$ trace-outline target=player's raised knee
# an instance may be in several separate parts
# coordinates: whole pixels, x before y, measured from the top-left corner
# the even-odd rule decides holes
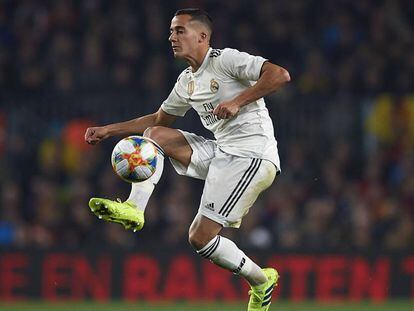
[[[150,138],[155,141],[158,142],[158,141],[163,139],[163,135],[164,137],[168,131],[168,128],[163,126],[152,126],[154,127],[149,127],[144,131],[143,136],[146,137]]]
[[[151,139],[154,141],[165,151],[166,145],[168,143],[170,135],[171,135],[171,129],[163,126],[155,126],[147,128],[142,135]]]

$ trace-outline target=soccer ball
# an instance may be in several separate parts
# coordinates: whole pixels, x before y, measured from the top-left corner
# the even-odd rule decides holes
[[[138,136],[129,136],[119,141],[115,146],[112,153],[111,160],[112,166],[116,174],[122,179],[130,183],[141,182],[151,177],[154,173],[156,169],[157,159],[157,150],[153,143],[144,137]]]

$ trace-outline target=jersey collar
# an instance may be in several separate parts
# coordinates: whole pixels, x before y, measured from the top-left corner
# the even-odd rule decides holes
[[[202,64],[198,69],[197,71],[193,73],[194,76],[198,76],[199,75],[203,72],[209,61],[209,57],[212,50],[211,46],[207,52]]]

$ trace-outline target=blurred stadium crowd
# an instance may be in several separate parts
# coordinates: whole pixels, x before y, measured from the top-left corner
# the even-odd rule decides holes
[[[55,1],[3,0],[0,4],[0,200],[0,247],[32,248],[110,246],[131,249],[154,240],[157,244],[187,247],[187,230],[197,209],[203,183],[176,175],[169,165],[146,210],[146,227],[138,235],[128,232],[118,225],[101,223],[89,211],[87,204],[90,196],[127,197],[130,188],[113,174],[109,159],[115,138],[93,148],[83,143],[83,133],[87,126],[125,120],[156,110],[169,93],[179,73],[186,65],[173,59],[167,39],[170,19],[177,8],[201,6],[212,15],[215,26],[212,45],[216,48],[232,47],[266,57],[290,70],[292,81],[289,86],[267,98],[267,105],[272,115],[279,144],[283,171],[272,187],[263,194],[244,221],[240,230],[226,231],[243,247],[254,247],[278,250],[346,250],[402,250],[414,247],[414,35],[414,2],[401,0],[317,1],[282,0],[244,1],[149,1],[59,0]],[[204,134],[197,117],[191,113],[176,126]]]

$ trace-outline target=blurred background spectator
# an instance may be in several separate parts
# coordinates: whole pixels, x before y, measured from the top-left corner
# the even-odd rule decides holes
[[[187,248],[187,230],[196,212],[203,183],[178,176],[168,165],[147,209],[145,230],[134,235],[115,224],[103,224],[90,213],[87,204],[91,195],[125,199],[130,187],[114,175],[110,165],[110,152],[117,139],[111,139],[95,147],[87,146],[83,140],[84,129],[93,124],[105,124],[130,119],[156,110],[169,93],[178,75],[187,65],[173,59],[168,38],[170,20],[176,9],[195,5],[205,8],[212,16],[215,26],[212,44],[215,48],[231,47],[265,57],[289,69],[293,82],[265,100],[273,118],[281,155],[283,173],[254,206],[238,231],[226,231],[243,247],[271,248],[282,250],[401,250],[414,248],[414,18],[414,2],[401,0],[317,1],[267,0],[251,3],[236,1],[150,1],[60,0],[54,1],[0,0],[0,247],[28,248],[83,247],[98,243],[109,246],[133,249],[142,241]],[[175,126],[208,136],[194,113],[190,113]]]

